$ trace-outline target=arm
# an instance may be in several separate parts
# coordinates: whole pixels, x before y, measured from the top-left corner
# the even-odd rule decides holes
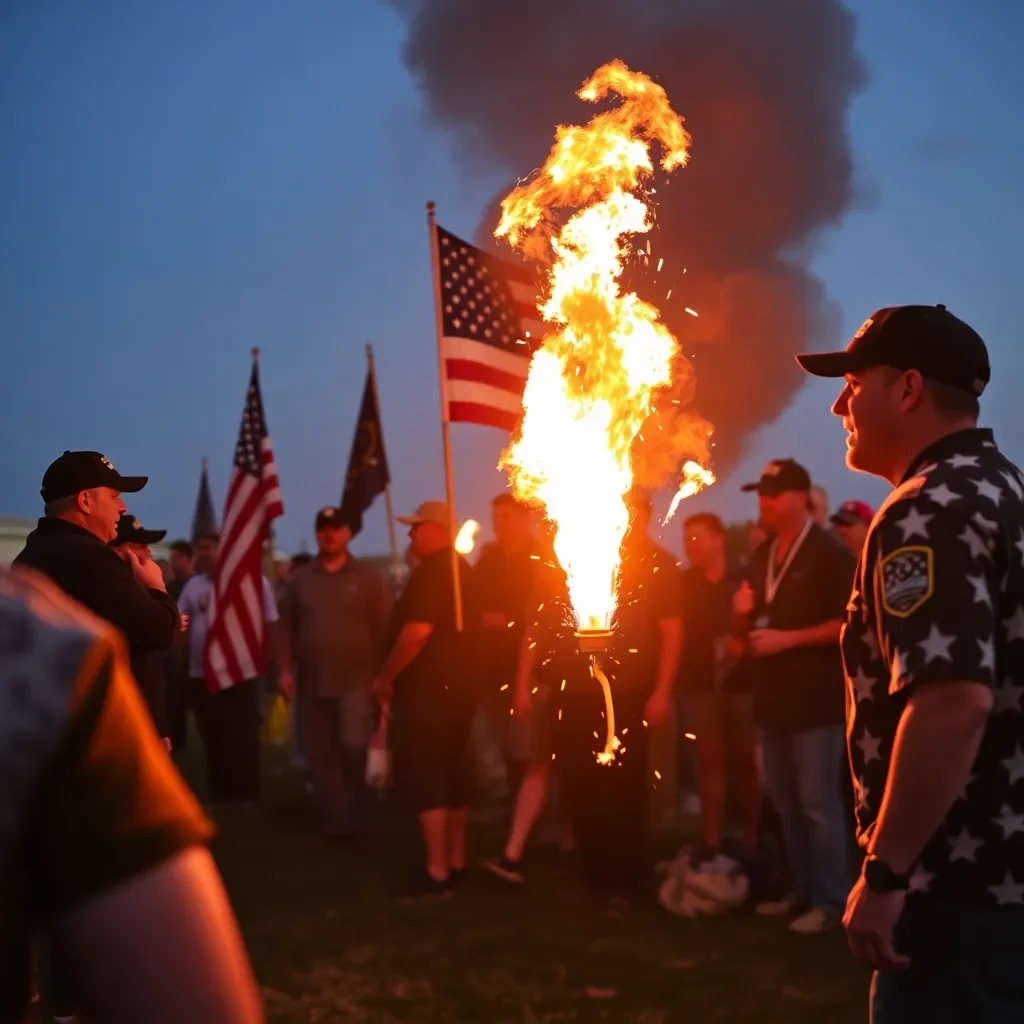
[[[513,707],[521,714],[526,714],[531,704],[531,682],[534,677],[537,643],[525,634],[520,644],[513,686]]]
[[[940,685],[923,688],[912,695],[898,726],[885,790],[877,824],[868,852],[882,858],[898,873],[909,872],[967,784],[993,704],[992,690],[978,682],[951,681]]]
[[[788,631],[789,647],[831,646],[838,643],[843,619],[833,619],[812,627]]]
[[[243,942],[212,858],[205,849],[193,847],[180,852],[151,869],[98,896],[63,916],[55,925],[55,937],[72,970],[80,996],[92,1016],[116,1024],[145,1020],[154,1024],[178,1024],[183,1021],[216,1021],[222,1024],[256,1024],[264,1019],[258,990],[245,953]]]
[[[386,691],[390,691],[396,678],[409,666],[422,651],[433,630],[433,624],[421,622],[409,622],[404,625],[379,675],[379,684]]]
[[[683,625],[681,618],[667,618],[659,620],[660,644],[659,661],[654,691],[670,696],[674,688],[682,649]]]

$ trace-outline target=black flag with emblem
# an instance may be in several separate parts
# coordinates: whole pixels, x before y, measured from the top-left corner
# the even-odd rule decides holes
[[[383,494],[390,482],[389,470],[384,446],[381,419],[372,372],[368,370],[341,501],[341,508],[354,537],[361,531],[365,512],[379,495]]]

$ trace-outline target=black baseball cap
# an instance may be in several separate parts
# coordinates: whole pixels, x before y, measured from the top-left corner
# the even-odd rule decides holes
[[[743,485],[741,490],[745,492],[756,492],[762,496],[774,497],[787,492],[809,492],[812,488],[811,476],[804,467],[792,459],[780,459],[769,462],[764,468],[759,481]]]
[[[981,395],[989,381],[991,372],[986,346],[980,336],[968,325],[939,304],[934,306],[910,305],[880,309],[864,322],[844,351],[796,355],[796,359],[804,370],[815,376],[837,378],[878,366],[891,366],[901,370],[916,369],[927,379],[964,391],[977,397]]]
[[[66,451],[49,466],[44,475],[40,492],[44,502],[48,503],[96,487],[107,487],[123,493],[137,493],[149,482],[147,476],[122,476],[105,456],[96,451]]]
[[[349,525],[348,521],[340,508],[329,506],[320,509],[317,513],[315,521],[315,530],[318,531],[325,528],[343,528]]]
[[[157,530],[145,529],[135,516],[127,512],[121,514],[117,528],[117,536],[112,543],[116,545],[127,542],[143,544],[153,544],[163,540],[167,533],[167,530]]]

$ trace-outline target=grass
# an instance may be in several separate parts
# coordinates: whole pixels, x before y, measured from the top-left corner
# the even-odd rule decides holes
[[[321,840],[298,784],[271,752],[266,800],[261,816],[225,822],[215,849],[273,1022],[482,1022],[526,1024],[545,1022],[633,1022],[637,1024],[774,1022],[842,1024],[865,1020],[868,977],[849,958],[841,932],[810,938],[791,935],[781,922],[741,915],[685,920],[666,914],[652,901],[615,917],[581,890],[568,863],[540,855],[526,887],[510,890],[486,877],[474,876],[454,898],[424,906],[403,906],[387,898],[388,885],[417,854],[416,838],[401,821],[385,816],[378,834],[358,849],[329,849]],[[497,840],[474,834],[475,856],[496,852]]]

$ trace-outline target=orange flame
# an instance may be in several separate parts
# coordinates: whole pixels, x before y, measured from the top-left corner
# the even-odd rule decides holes
[[[464,522],[457,535],[454,546],[457,553],[464,556],[471,554],[475,546],[476,537],[480,529],[480,524],[472,518]]]
[[[660,393],[672,384],[672,363],[680,358],[676,339],[660,321],[658,309],[619,287],[630,236],[648,232],[653,224],[643,187],[654,171],[650,149],[656,142],[662,148],[661,167],[666,173],[686,164],[691,139],[660,85],[616,60],[598,69],[577,94],[593,103],[615,94],[621,98],[619,105],[595,115],[586,126],[559,126],[549,158],[533,180],[516,188],[502,203],[502,218],[495,233],[530,257],[552,259],[548,297],[540,312],[553,329],[533,357],[524,396],[524,416],[519,436],[501,460],[519,497],[541,501],[555,526],[554,550],[567,575],[571,602],[580,630],[608,630],[614,617],[621,546],[629,521],[625,497],[633,482],[632,448]],[[559,228],[555,212],[566,208],[577,211]],[[687,473],[687,481],[711,482],[711,474],[699,467],[702,475]]]

